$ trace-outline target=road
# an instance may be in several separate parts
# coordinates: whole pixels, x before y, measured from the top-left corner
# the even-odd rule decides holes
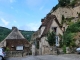
[[[37,56],[32,56],[20,57],[11,57],[6,60],[80,60],[80,55],[74,54],[67,54],[65,55],[49,55]]]

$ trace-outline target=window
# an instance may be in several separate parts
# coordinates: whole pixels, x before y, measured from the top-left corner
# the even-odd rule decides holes
[[[52,27],[52,30],[55,32],[57,32],[57,27]]]
[[[23,46],[16,46],[16,50],[23,50]]]

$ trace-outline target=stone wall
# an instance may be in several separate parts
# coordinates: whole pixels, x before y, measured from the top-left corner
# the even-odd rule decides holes
[[[21,57],[25,56],[30,55],[30,53],[25,51],[7,51],[6,53],[6,57]]]

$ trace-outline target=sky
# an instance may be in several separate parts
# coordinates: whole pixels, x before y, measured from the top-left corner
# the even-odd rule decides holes
[[[0,26],[9,28],[10,29],[14,26],[21,30],[31,31],[35,31],[38,30],[38,29],[41,24],[41,19],[47,16],[45,15],[48,14],[55,5],[58,4],[58,0],[0,0]]]

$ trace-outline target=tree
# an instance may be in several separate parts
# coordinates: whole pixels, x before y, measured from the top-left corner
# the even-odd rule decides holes
[[[67,46],[67,47],[72,46],[74,47],[75,45],[76,47],[74,39],[76,33],[79,32],[80,32],[80,21],[77,22],[70,25],[69,26],[66,30],[63,36],[63,44]]]
[[[73,7],[74,7],[77,1],[75,0],[74,0],[69,4]]]
[[[55,34],[52,30],[52,32],[49,32],[47,35],[47,40],[50,46],[51,46],[55,45],[55,41],[56,43],[55,38]]]
[[[52,32],[48,32],[47,36],[47,40],[50,46],[51,54],[53,54],[53,46],[54,46],[56,41],[55,40],[55,34],[52,30]]]
[[[70,4],[70,0],[59,0],[59,4],[61,7],[68,6],[66,5]]]

